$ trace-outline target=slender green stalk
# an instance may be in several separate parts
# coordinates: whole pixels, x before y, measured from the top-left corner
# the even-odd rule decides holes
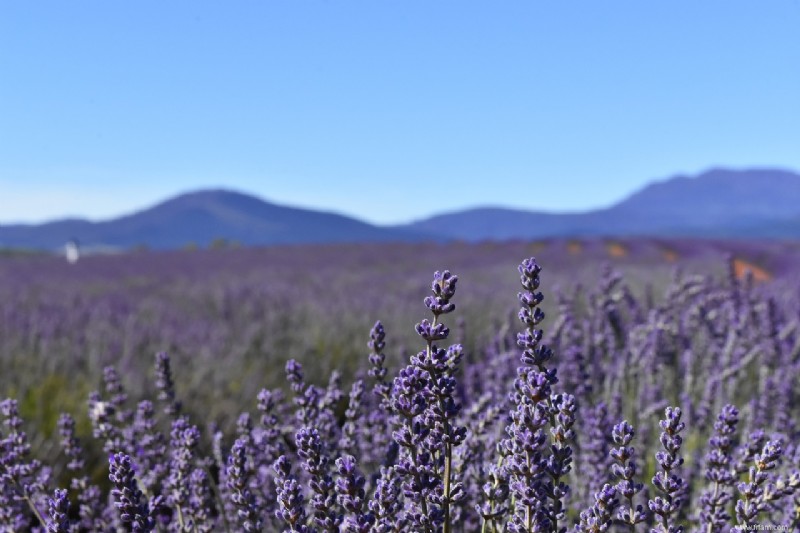
[[[42,526],[46,528],[47,527],[47,523],[38,509],[34,503],[30,498],[28,494],[24,494],[24,499],[35,516]]]
[[[226,533],[231,533],[230,525],[227,519],[226,513],[224,512],[225,506],[218,486],[213,477],[211,473],[207,467],[203,467],[203,469],[206,473],[216,501],[218,506],[220,516],[222,517]]]

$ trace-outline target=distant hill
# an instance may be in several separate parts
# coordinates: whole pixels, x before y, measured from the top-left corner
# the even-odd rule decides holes
[[[77,239],[83,247],[128,248],[143,245],[156,249],[178,248],[191,244],[206,247],[216,239],[224,239],[246,245],[352,242],[411,241],[425,239],[414,229],[382,228],[342,215],[276,205],[248,195],[225,190],[207,190],[182,195],[136,213],[107,221],[64,220],[38,225],[22,225],[0,226],[0,247],[15,247],[53,249],[60,247],[70,239]]]
[[[800,238],[800,175],[789,171],[765,169],[731,170],[719,168],[710,170],[695,177],[679,176],[650,184],[609,208],[579,213],[554,213],[496,208],[479,208],[438,215],[406,225],[401,228],[465,240],[532,238],[559,236],[632,236],[637,235],[711,237]]]
[[[767,169],[738,170],[712,169],[695,177],[679,176],[650,184],[612,207],[611,213],[625,215],[644,215],[671,225],[678,221],[683,225],[702,226],[715,226],[726,223],[737,223],[738,219],[757,220],[778,220],[800,215],[800,174],[787,171]]]
[[[679,176],[650,184],[609,208],[579,213],[557,213],[506,209],[501,207],[476,208],[437,215],[405,225],[390,227],[375,226],[345,215],[277,205],[246,194],[224,190],[207,190],[181,195],[147,209],[111,220],[96,222],[78,219],[67,219],[36,225],[0,225],[0,248],[18,248],[48,250],[59,248],[70,239],[77,239],[82,245],[98,249],[124,249],[142,245],[157,249],[179,248],[192,243],[204,248],[218,238],[246,245],[443,240],[461,239],[466,241],[608,236],[665,236],[800,239],[800,175],[789,171],[764,169],[732,170],[718,168],[693,177]]]

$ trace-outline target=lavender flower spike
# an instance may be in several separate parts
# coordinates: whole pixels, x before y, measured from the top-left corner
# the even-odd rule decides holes
[[[766,509],[764,498],[764,486],[768,479],[768,472],[776,469],[778,462],[783,452],[780,442],[776,441],[768,441],[764,446],[761,453],[755,455],[754,460],[755,465],[749,469],[749,481],[739,483],[737,487],[743,498],[736,502],[735,510],[737,520],[741,525],[748,526],[753,525],[758,515]]]
[[[324,451],[324,445],[317,429],[303,427],[296,433],[297,452],[299,457],[304,460],[305,469],[311,477],[310,485],[315,494],[312,499],[312,506],[315,510],[314,515],[314,521],[323,531],[338,532],[342,518],[336,511],[335,504],[334,483],[329,473],[329,460]]]
[[[179,522],[183,530],[187,529],[187,518],[191,516],[191,511],[189,507],[190,489],[190,478],[194,459],[195,449],[198,445],[200,440],[199,430],[194,426],[189,426],[183,417],[173,421],[171,435],[171,449],[170,474],[166,480],[164,488],[168,490],[168,501],[176,510]]]
[[[179,416],[181,411],[182,406],[180,401],[176,400],[176,396],[172,374],[169,355],[165,352],[158,352],[156,355],[156,362],[155,366],[156,372],[156,386],[158,390],[158,400],[164,403],[164,411],[168,416],[175,417]]]
[[[682,443],[682,437],[678,434],[685,428],[685,424],[681,421],[681,408],[668,407],[665,411],[666,418],[659,423],[662,430],[660,441],[665,451],[656,452],[656,459],[661,469],[657,471],[652,480],[655,487],[662,495],[648,501],[650,510],[661,518],[661,530],[665,533],[679,533],[683,532],[683,527],[675,525],[675,516],[680,506],[681,502],[678,496],[683,489],[685,481],[675,471],[684,463],[683,458],[679,455]]]
[[[634,429],[626,420],[614,426],[612,433],[613,442],[619,447],[611,450],[609,454],[615,462],[612,466],[612,474],[620,480],[616,486],[618,495],[625,499],[626,503],[618,507],[617,518],[620,522],[627,523],[632,531],[636,524],[643,522],[646,518],[642,504],[634,505],[634,498],[643,488],[643,484],[635,481],[637,466],[635,459],[635,450],[630,444],[634,437]]]
[[[134,470],[129,456],[123,453],[117,453],[110,456],[109,461],[109,478],[115,487],[110,491],[119,512],[119,516],[125,530],[129,532],[148,532],[154,530],[155,522],[149,512],[147,504],[136,482]]]
[[[347,513],[343,523],[344,531],[348,533],[368,533],[375,521],[375,517],[370,512],[366,511],[365,479],[356,466],[356,462],[354,456],[347,456],[336,459],[336,465],[339,476],[336,482],[336,490],[338,494],[338,501]]]
[[[75,422],[73,417],[68,414],[62,414],[58,421],[58,429],[61,440],[61,445],[65,454],[69,459],[67,469],[72,472],[80,471],[84,466],[84,462],[82,458],[83,451],[78,440],[75,435]]]
[[[577,530],[584,533],[598,533],[608,531],[612,523],[612,513],[614,509],[619,503],[616,497],[616,490],[613,485],[605,484],[601,490],[595,494],[595,503],[592,508],[580,514],[580,523]]]
[[[248,487],[248,481],[249,475],[247,467],[247,455],[246,444],[243,439],[237,439],[232,448],[227,467],[227,483],[231,493],[231,500],[238,509],[238,517],[241,528],[248,533],[261,531],[263,523],[258,516],[254,497]]]
[[[304,500],[301,488],[296,479],[291,476],[291,463],[285,455],[281,455],[274,463],[273,468],[276,473],[275,484],[277,492],[277,500],[279,508],[275,512],[275,517],[286,523],[289,527],[283,533],[307,533],[310,529],[305,525],[306,517],[304,506]]]
[[[739,411],[732,405],[726,405],[723,409],[714,425],[715,433],[709,440],[711,450],[706,457],[706,479],[713,483],[713,488],[706,491],[701,498],[701,523],[706,533],[719,533],[731,518],[726,509],[732,498],[732,493],[731,489],[734,483],[731,454],[733,446],[732,440],[738,421]]]
[[[373,393],[381,399],[381,404],[385,407],[390,400],[391,385],[386,381],[387,371],[384,365],[386,357],[382,350],[386,347],[385,338],[385,328],[379,320],[373,327],[370,332],[370,340],[367,345],[370,349],[369,360],[371,367],[367,374],[374,378]]]
[[[55,489],[53,498],[48,499],[49,512],[50,520],[48,521],[47,528],[48,533],[68,533],[71,531],[70,522],[68,517],[70,506],[67,490],[61,489]]]

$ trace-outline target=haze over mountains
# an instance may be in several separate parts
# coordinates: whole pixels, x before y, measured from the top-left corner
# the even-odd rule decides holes
[[[156,249],[178,248],[191,244],[206,246],[218,238],[246,245],[443,240],[500,240],[557,237],[671,236],[745,238],[800,238],[800,174],[784,170],[764,169],[732,170],[719,168],[710,170],[695,177],[680,176],[653,183],[608,208],[577,213],[514,210],[497,207],[474,208],[435,216],[403,225],[390,227],[373,225],[344,215],[277,205],[246,194],[224,190],[204,190],[178,196],[133,214],[98,222],[76,219],[60,220],[38,225],[0,225],[0,247],[55,250],[71,239],[77,239],[83,246],[122,249],[143,245]]]

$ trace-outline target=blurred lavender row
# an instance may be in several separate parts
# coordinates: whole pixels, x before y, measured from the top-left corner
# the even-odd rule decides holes
[[[4,531],[301,531],[396,532],[730,531],[739,526],[772,525],[800,529],[800,293],[794,276],[800,255],[791,245],[641,241],[304,247],[91,257],[71,267],[44,257],[5,258],[0,267],[2,392],[11,398],[0,403],[0,528]]]

